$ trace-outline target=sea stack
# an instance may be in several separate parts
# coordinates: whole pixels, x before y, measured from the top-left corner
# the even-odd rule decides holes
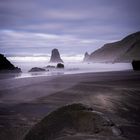
[[[90,56],[87,51],[84,56],[83,62],[87,62],[89,59]]]
[[[53,49],[52,52],[50,60],[50,63],[63,63],[63,61],[60,56],[60,54],[58,50],[59,49]]]
[[[17,67],[16,67],[8,60],[7,60],[6,56],[5,58],[3,54],[0,54],[0,72],[11,72],[20,73],[21,71],[21,69]]]

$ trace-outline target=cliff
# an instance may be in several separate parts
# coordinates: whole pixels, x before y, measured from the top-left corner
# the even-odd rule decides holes
[[[136,32],[136,33],[130,35],[119,41],[112,43],[105,44],[104,46],[97,50],[92,53],[91,54],[88,59],[88,61],[93,62],[113,62],[111,63],[120,62],[132,62],[134,60],[140,60],[140,32]]]
[[[17,67],[15,67],[9,60],[8,61],[6,57],[3,56],[5,55],[0,54],[0,72],[17,72],[17,73],[21,72],[21,69]]]

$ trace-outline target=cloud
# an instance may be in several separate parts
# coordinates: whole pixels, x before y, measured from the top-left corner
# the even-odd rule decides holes
[[[41,23],[39,24],[32,24],[26,25],[22,27],[24,30],[35,30],[36,28],[36,30],[41,32],[41,31],[45,30],[54,31],[58,30],[58,31],[64,28],[64,25],[59,23]]]
[[[20,32],[9,30],[4,30],[0,32],[0,36],[2,37],[0,40],[0,51],[3,52],[3,51],[8,52],[21,52],[25,54],[31,54],[42,53],[42,55],[44,55],[50,53],[53,48],[57,48],[64,54],[78,54],[76,53],[84,54],[85,51],[90,51],[95,49],[100,46],[97,46],[102,43],[102,44],[110,40],[105,40],[89,39],[85,39],[77,37],[70,35],[57,35],[53,34],[37,33],[24,32]]]
[[[51,9],[49,10],[44,10],[44,12],[42,14],[43,17],[48,19],[63,20],[69,20],[67,21],[76,20],[74,21],[79,20],[85,20],[91,17],[90,12],[86,11],[80,11],[80,12],[77,10],[73,10],[59,9]]]
[[[99,24],[102,27],[107,24],[115,28],[115,26],[119,24],[119,25],[123,27],[128,26],[132,28],[136,24],[135,28],[139,28],[140,18],[139,14],[140,10],[138,5],[140,4],[139,0],[133,0],[135,1],[127,0],[119,0],[115,1],[107,0],[106,1],[98,0],[86,0],[58,0],[46,0],[39,0],[41,1],[35,0],[23,0],[25,1],[17,0],[6,0],[4,1],[0,1],[0,7],[1,11],[0,18],[2,22],[0,24],[2,29],[3,28],[14,29],[29,30],[29,28],[25,29],[26,26],[31,27],[32,31],[34,29],[34,31],[38,31],[39,28],[34,28],[32,28],[37,26],[37,24],[40,25],[45,25],[41,27],[41,32],[43,28],[45,33],[47,33],[49,27],[46,28],[45,24],[49,25],[53,24],[62,25],[71,24],[71,26],[76,27],[77,27],[81,24],[85,23],[85,26],[90,24],[90,26],[95,26]],[[55,31],[53,30],[53,31],[55,35]]]
[[[1,0],[0,3],[0,52],[15,53],[29,53],[33,52],[37,54],[38,50],[42,53],[50,51],[55,47],[59,48],[63,52],[71,52],[82,53],[86,51],[93,51],[105,43],[120,39],[131,33],[138,31],[140,28],[140,15],[139,17],[140,10],[139,6],[140,2],[139,0],[119,0],[115,1],[109,0],[102,1],[104,0]]]

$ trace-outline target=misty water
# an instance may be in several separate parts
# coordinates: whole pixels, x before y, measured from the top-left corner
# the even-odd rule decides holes
[[[50,76],[55,75],[72,74],[80,73],[97,72],[114,71],[131,70],[132,68],[131,64],[129,63],[113,63],[115,64],[109,63],[83,63],[81,60],[73,62],[64,62],[65,69],[49,69],[49,71],[46,67],[49,65],[51,66],[55,66],[55,68],[57,64],[49,63],[44,59],[44,60],[39,60],[33,61],[35,60],[25,61],[15,60],[11,62],[16,66],[20,67],[22,69],[22,73],[19,75],[15,77],[18,78],[32,77],[41,76]],[[45,72],[34,72],[30,73],[27,71],[34,67],[46,68],[46,70]]]
[[[80,56],[74,57],[66,57],[62,60],[64,60],[64,69],[55,69],[57,68],[49,69],[45,67],[50,66],[55,66],[55,68],[57,64],[55,63],[49,63],[49,58],[47,57],[12,57],[8,57],[8,60],[17,67],[21,68],[22,72],[23,73],[17,74],[2,74],[0,75],[0,79],[14,78],[25,78],[29,77],[46,76],[60,75],[67,74],[85,73],[92,72],[98,72],[113,71],[132,70],[132,67],[130,63],[113,63],[115,64],[109,63],[82,63],[83,57],[79,55]],[[44,68],[47,70],[44,72],[34,72],[30,73],[27,71],[34,67]]]

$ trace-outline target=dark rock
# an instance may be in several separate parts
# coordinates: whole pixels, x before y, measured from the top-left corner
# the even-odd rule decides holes
[[[85,136],[96,136],[97,138],[110,139],[110,137],[115,140],[118,135],[120,135],[121,134],[117,132],[120,132],[110,120],[104,116],[100,112],[96,112],[89,108],[81,104],[71,104],[73,105],[69,105],[62,107],[51,113],[40,122],[33,127],[28,133],[25,137],[24,140],[55,140],[61,138],[59,139],[67,140],[71,135],[74,139],[74,136],[77,137],[77,133],[79,137],[81,133],[82,140],[84,137]],[[115,134],[114,132],[115,130]]]
[[[140,71],[140,60],[133,60],[132,63],[133,70]]]
[[[5,55],[0,54],[0,72],[7,72],[12,73],[10,72],[19,73],[21,72],[21,69],[17,67],[15,67],[9,60],[8,61],[6,57],[3,56]]]
[[[64,64],[60,63],[58,63],[57,66],[57,68],[64,68]]]
[[[45,69],[37,67],[35,67],[30,70],[28,71],[31,72],[42,72],[47,71]]]
[[[63,64],[63,61],[60,56],[58,49],[53,49],[52,52],[50,60],[51,63],[57,63],[62,62]]]
[[[56,67],[54,66],[49,65],[45,68],[53,69]]]
[[[89,59],[90,56],[87,51],[84,56],[83,62],[87,62]]]

